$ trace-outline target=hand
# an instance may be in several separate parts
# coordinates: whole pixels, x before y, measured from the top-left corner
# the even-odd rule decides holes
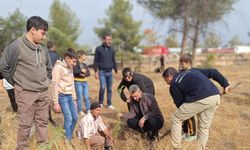
[[[230,90],[231,86],[230,85],[228,86],[223,89],[223,93],[228,94]]]
[[[82,69],[81,70],[82,73],[86,73],[86,69],[84,68]]]
[[[119,80],[119,76],[117,71],[114,76],[116,80]]]
[[[131,101],[131,98],[129,98],[125,101],[128,103],[132,102]]]
[[[118,113],[118,116],[119,118],[123,118],[123,114],[122,113]]]
[[[75,107],[77,108],[77,102],[78,101],[74,100],[73,99]]]
[[[55,103],[54,106],[54,110],[56,113],[60,113],[61,111],[61,109],[59,103]]]
[[[95,72],[95,78],[98,79],[99,79],[99,77],[98,72]]]
[[[139,122],[139,127],[143,128],[144,126],[145,121],[144,117],[142,117]]]

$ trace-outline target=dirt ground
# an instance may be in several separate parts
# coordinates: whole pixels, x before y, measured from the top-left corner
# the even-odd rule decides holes
[[[250,150],[250,144],[249,140],[250,136],[250,80],[249,76],[250,74],[249,64],[250,65],[249,61],[238,65],[216,66],[217,69],[229,80],[231,84],[235,84],[236,82],[241,81],[241,85],[236,88],[226,95],[221,96],[221,103],[215,115],[210,131],[209,139],[207,145],[207,149],[212,150]],[[104,108],[103,115],[105,122],[112,125],[114,129],[114,134],[116,141],[114,148],[116,150],[145,150],[149,149],[162,150],[168,150],[171,146],[171,142],[170,135],[168,135],[158,142],[151,144],[145,140],[144,140],[142,136],[126,128],[125,123],[119,120],[116,115],[116,112],[108,110]],[[0,129],[0,149],[7,150],[11,150],[15,148],[16,140],[16,133],[18,125],[18,120],[16,114],[12,112],[6,91],[1,91],[0,96],[0,114],[1,118]],[[168,131],[170,126],[170,119],[171,113],[175,111],[175,107],[168,91],[168,87],[162,78],[161,75],[148,71],[147,67],[142,68],[142,73],[153,79],[156,89],[156,98],[165,118],[164,126],[160,132],[163,133]],[[116,89],[121,79],[120,74],[118,79],[114,79],[113,92],[113,103],[118,112],[126,112],[127,108],[126,104],[122,102],[116,93]],[[56,141],[54,133],[57,134],[57,130],[49,125],[49,140],[53,141],[50,149],[73,149],[66,146],[60,139]],[[97,100],[99,88],[99,80],[94,79],[92,71],[92,75],[89,79],[89,86],[91,101]],[[195,149],[195,142],[183,142],[183,150],[191,150]],[[56,122],[60,124],[60,130],[63,124],[62,114],[53,114],[54,119],[55,118]],[[75,137],[73,142],[75,145],[75,149],[84,149],[83,144]],[[31,139],[30,149],[36,149],[34,136]],[[171,66],[168,63],[166,67]]]

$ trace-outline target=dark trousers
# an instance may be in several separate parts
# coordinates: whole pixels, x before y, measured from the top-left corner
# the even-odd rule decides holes
[[[7,89],[8,96],[10,100],[11,105],[14,112],[17,112],[17,108],[18,109],[15,97],[14,89],[9,89],[8,91]]]
[[[150,137],[149,138],[155,137],[153,136],[158,136],[158,131],[163,127],[164,121],[162,117],[160,116],[155,116],[153,117],[152,117],[145,121],[144,126],[145,127],[141,128],[139,126],[139,122],[141,118],[136,117],[131,119],[128,119],[127,123],[129,127],[142,133],[148,133],[146,134]]]
[[[183,132],[184,132],[190,136],[192,136],[196,135],[196,128],[195,117],[194,116],[189,119],[184,121],[182,126]]]

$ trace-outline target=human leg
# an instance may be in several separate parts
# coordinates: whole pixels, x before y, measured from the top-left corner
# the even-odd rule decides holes
[[[36,92],[31,92],[23,90],[22,87],[18,86],[19,85],[14,85],[14,90],[16,101],[18,107],[18,111],[19,125],[17,136],[17,143],[16,150],[27,150],[28,148],[28,141],[30,133],[31,128],[33,124],[33,121],[35,113],[36,106],[35,101],[37,98]]]
[[[49,94],[47,89],[46,91],[40,92],[40,98],[39,96],[37,101],[36,99],[36,104],[35,121],[36,135],[37,139],[37,143],[41,143],[45,142],[48,138],[48,127],[47,127],[49,115],[49,111],[50,99]]]
[[[211,125],[213,118],[217,108],[218,108],[218,104],[215,102],[218,102],[220,98],[218,94],[217,96],[212,97],[211,96],[209,100],[211,103],[209,108],[202,112],[197,115],[198,125],[198,129],[197,136],[198,138],[197,145],[198,143],[197,148],[199,150],[205,150],[206,145],[209,135],[209,129]]]
[[[90,111],[90,104],[89,95],[88,82],[84,82],[83,85],[83,95],[85,103],[85,107],[87,113],[88,112]]]
[[[79,112],[83,111],[82,106],[83,92],[83,86],[82,82],[75,81],[74,85],[75,83],[75,87],[77,98],[77,111]]]
[[[105,89],[106,83],[105,71],[99,70],[99,79],[100,83],[99,98],[99,103],[102,104],[103,104],[104,98]]]
[[[112,82],[113,84],[112,79],[112,71],[106,73],[106,77],[107,91],[107,104],[108,106],[112,106]]]
[[[64,117],[64,126],[66,138],[67,140],[71,140],[72,136],[71,138],[71,126],[72,118],[70,110],[68,101],[72,100],[68,97],[72,95],[60,94],[58,96],[60,107],[61,105],[61,109]]]
[[[73,137],[74,129],[78,119],[78,116],[76,108],[72,98],[71,96],[71,100],[67,102],[69,103],[69,107],[71,115],[72,121],[71,122],[70,129],[70,133],[71,139]]]

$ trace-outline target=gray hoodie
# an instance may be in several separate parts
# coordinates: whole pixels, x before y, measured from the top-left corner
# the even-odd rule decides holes
[[[22,87],[24,90],[33,91],[43,91],[48,89],[49,83],[49,77],[51,77],[52,66],[48,51],[46,48],[41,45],[35,45],[29,41],[24,35],[15,40],[8,45],[6,47],[3,53],[3,55],[0,61],[0,71],[4,77],[9,83],[13,85],[15,83]]]

